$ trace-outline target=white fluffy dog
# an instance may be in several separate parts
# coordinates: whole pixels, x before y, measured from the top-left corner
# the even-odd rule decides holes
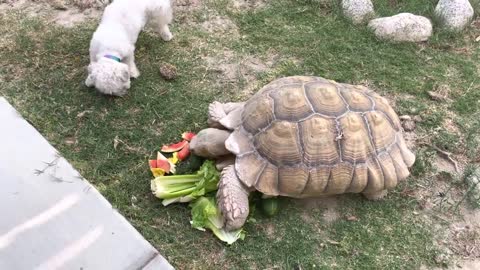
[[[106,7],[100,23],[92,38],[90,45],[90,63],[88,67],[88,76],[85,83],[88,87],[94,87],[102,93],[111,95],[120,96],[124,95],[130,87],[130,78],[137,78],[140,74],[135,64],[134,59],[135,44],[139,34],[147,24],[160,34],[161,38],[166,41],[171,40],[173,36],[170,31],[168,25],[172,20],[172,12],[170,0],[114,0],[113,3]]]

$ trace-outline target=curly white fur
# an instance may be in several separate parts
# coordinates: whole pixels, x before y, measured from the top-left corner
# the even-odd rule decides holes
[[[130,87],[130,78],[137,78],[140,74],[134,61],[135,44],[140,33],[147,23],[160,35],[163,40],[167,41],[171,40],[173,36],[170,31],[168,25],[172,20],[172,12],[170,0],[115,0],[113,3],[106,7],[100,23],[92,38],[90,45],[90,63],[88,67],[88,76],[85,83],[88,87],[94,87],[101,93],[118,96],[124,95]],[[119,58],[120,62],[104,56],[113,56]]]

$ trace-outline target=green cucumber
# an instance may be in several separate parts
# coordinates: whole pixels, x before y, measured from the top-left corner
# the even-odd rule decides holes
[[[279,206],[279,202],[278,198],[274,197],[270,197],[272,198],[268,198],[262,199],[261,204],[262,211],[268,216],[273,216],[277,214]]]

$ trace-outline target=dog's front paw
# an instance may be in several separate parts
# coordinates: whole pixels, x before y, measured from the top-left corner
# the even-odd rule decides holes
[[[165,41],[169,41],[173,39],[173,34],[169,31],[162,31],[160,34],[161,38]]]
[[[131,78],[135,78],[135,79],[139,77],[140,73],[138,69],[135,67],[133,68],[131,68],[129,72],[130,72],[130,76]]]

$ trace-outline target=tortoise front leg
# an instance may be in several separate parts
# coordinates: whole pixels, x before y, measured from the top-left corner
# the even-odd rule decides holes
[[[217,195],[217,204],[222,214],[225,224],[226,230],[233,230],[241,228],[244,224],[249,214],[249,203],[248,199],[249,191],[240,181],[236,175],[234,165],[227,166],[222,172]]]
[[[221,171],[228,166],[236,164],[235,163],[236,156],[234,155],[226,155],[221,157],[216,160],[216,166],[217,170]]]
[[[233,102],[227,103],[222,103],[215,101],[209,105],[208,116],[208,125],[213,128],[217,128],[224,129],[224,128],[232,130],[238,125],[240,124],[240,118],[245,102],[231,103]]]

